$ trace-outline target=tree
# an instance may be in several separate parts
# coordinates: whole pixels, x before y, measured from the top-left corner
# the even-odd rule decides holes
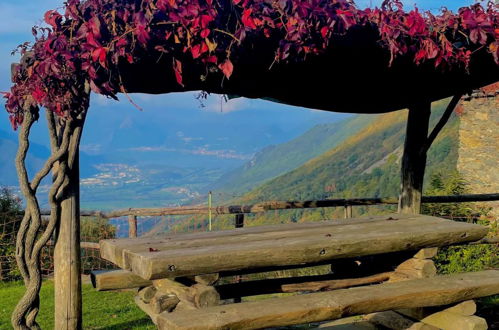
[[[22,207],[20,198],[12,193],[10,189],[1,186],[0,191],[0,281],[5,281],[16,280],[20,278],[20,274],[16,265],[15,258],[15,251],[16,233],[19,227],[21,219],[20,216]]]
[[[499,248],[494,245],[470,245],[468,246],[451,246],[440,249],[439,253],[435,259],[436,266],[441,274],[477,271],[499,266]],[[423,205],[423,213],[435,216],[448,217],[460,221],[466,221],[479,222],[485,225],[489,224],[485,217],[489,214],[489,209],[475,206],[471,203],[456,203],[434,204],[428,203]],[[431,178],[429,187],[427,191],[426,195],[460,195],[468,193],[468,182],[456,171],[445,176],[440,173],[434,174]]]

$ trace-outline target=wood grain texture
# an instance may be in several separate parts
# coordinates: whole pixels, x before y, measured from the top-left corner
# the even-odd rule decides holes
[[[156,239],[116,240],[101,240],[101,253],[102,257],[146,279],[170,278],[226,271],[234,271],[279,266],[288,266],[318,263],[324,263],[331,260],[409,250],[416,250],[429,246],[444,246],[452,244],[479,240],[487,234],[487,228],[479,225],[456,222],[428,216],[393,215],[369,220],[360,219],[341,223],[333,221],[315,223],[297,224],[243,228],[231,231],[170,236]]]
[[[74,166],[68,175],[70,181],[67,196],[61,203],[61,219],[56,235],[54,253],[54,270],[55,328],[63,330],[70,329],[81,329],[82,325],[82,304],[81,281],[80,219],[80,207],[78,153],[76,153]]]
[[[364,277],[341,279],[336,279],[331,275],[305,276],[281,278],[274,278],[261,280],[245,281],[238,283],[231,283],[214,286],[220,295],[222,299],[229,299],[241,297],[276,293],[309,292],[326,291],[346,288],[350,287],[384,282],[390,278],[392,272],[386,272]]]
[[[285,224],[248,227],[241,229],[236,229],[211,232],[205,232],[178,234],[169,234],[153,238],[125,239],[116,239],[100,240],[101,256],[105,259],[109,260],[121,267],[125,269],[122,253],[124,250],[137,251],[147,251],[149,247],[160,249],[170,249],[176,246],[201,246],[215,243],[223,238],[225,242],[230,243],[231,241],[265,239],[261,234],[276,232],[283,235],[292,231],[301,230],[305,230],[330,226],[341,226],[345,225],[345,221],[336,221],[326,221],[298,224]],[[359,219],[353,219],[348,222],[350,224],[362,224],[374,221],[382,221],[389,218],[402,220],[415,217],[411,215],[388,215],[384,217],[371,217]]]
[[[113,270],[109,271],[92,271],[90,275],[93,287],[99,291],[114,290],[134,288],[143,287],[152,285],[152,281],[144,279],[126,270]]]
[[[190,304],[196,308],[202,308],[220,305],[220,296],[214,288],[214,287],[197,283],[190,287],[169,279],[161,279],[153,281],[153,283],[155,288],[160,292],[167,294],[175,295],[179,300],[181,302],[185,304]]]
[[[401,170],[401,191],[399,201],[399,213],[410,214],[421,214],[422,193],[424,176],[426,167],[428,133],[431,110],[431,103],[423,99],[416,104],[410,107],[408,116],[403,156]]]
[[[419,259],[430,259],[436,256],[438,252],[438,248],[434,247],[430,247],[432,248],[427,248],[419,250],[414,256],[414,258]]]
[[[404,316],[393,311],[386,311],[382,312],[372,313],[365,316],[362,318],[376,325],[381,326],[385,329],[397,330],[410,328],[415,322]]]
[[[499,271],[491,270],[479,272],[440,276],[427,279],[420,279],[333,291],[270,299],[261,301],[219,306],[186,312],[161,313],[157,318],[159,329],[178,330],[254,329],[276,326],[281,326],[331,320],[353,315],[364,314],[401,308],[409,308],[445,305],[476,298],[492,295],[499,293]]]
[[[488,326],[486,320],[480,317],[476,316],[466,316],[446,311],[442,311],[431,315],[423,319],[422,322],[423,323],[431,325],[443,330],[487,330]]]

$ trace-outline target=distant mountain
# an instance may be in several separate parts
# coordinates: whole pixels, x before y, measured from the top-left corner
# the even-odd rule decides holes
[[[335,147],[349,137],[368,125],[378,117],[378,115],[355,115],[337,122],[317,125],[298,137],[288,142],[267,147],[255,154],[253,158],[242,166],[224,175],[216,182],[210,186],[211,190],[216,191],[218,199],[231,199],[231,196],[240,195],[246,192],[268,180],[274,178],[298,167],[313,158],[320,155],[330,149]]]
[[[17,150],[18,143],[16,134],[0,130],[0,186],[11,186],[18,185],[18,181],[15,166],[14,160]],[[30,146],[30,151],[27,157],[26,163],[28,171],[31,174],[43,165],[44,160],[49,156],[50,152],[46,147],[32,142]]]
[[[18,181],[15,166],[15,154],[16,156],[18,146],[17,133],[0,130],[0,186],[18,186]],[[26,163],[29,175],[33,175],[37,170],[41,168],[46,160],[50,155],[50,150],[45,146],[32,141],[31,141]],[[82,177],[86,177],[91,176],[97,173],[96,164],[102,163],[107,161],[106,157],[97,155],[90,155],[84,152],[80,152],[80,171]]]
[[[125,207],[147,207],[176,205],[188,202],[194,197],[206,193],[206,187],[218,179],[226,172],[241,166],[252,158],[256,152],[270,145],[284,143],[298,136],[318,123],[327,123],[343,119],[345,115],[286,106],[258,100],[241,99],[225,103],[215,96],[205,100],[205,108],[200,108],[200,103],[195,99],[196,93],[155,96],[145,95],[131,95],[144,110],[140,112],[126,100],[112,103],[103,97],[92,95],[92,105],[87,117],[80,147],[81,204],[84,209],[94,208],[107,210]],[[18,186],[14,163],[17,146],[17,133],[12,131],[5,113],[0,118],[0,185]],[[49,154],[46,123],[42,120],[32,127],[30,137],[31,147],[26,164],[31,174],[40,168]],[[45,198],[47,186],[40,190],[41,207],[47,207]]]
[[[351,135],[336,146],[296,168],[267,181],[241,197],[228,200],[225,204],[250,204],[264,201],[279,200],[304,200],[344,198],[379,197],[397,196],[400,188],[400,162],[403,151],[407,116],[407,111],[399,111],[375,116],[365,126],[358,125],[356,131],[350,131]],[[429,150],[425,181],[429,181],[433,173],[449,174],[456,170],[457,158],[459,118],[453,114],[450,120]],[[329,208],[325,209],[293,210],[260,213],[246,216],[245,221],[250,225],[255,225],[288,222],[309,221],[341,217],[343,210],[339,208]],[[194,217],[179,223],[172,229],[180,231],[190,228],[204,228],[206,224],[204,217]],[[434,102],[430,126],[434,126],[447,106],[448,100]],[[233,217],[219,216],[214,223],[214,227],[219,229],[232,226]],[[354,216],[367,212],[367,207],[355,207]],[[371,214],[382,210],[386,211],[386,207],[368,207]],[[276,161],[269,157],[269,163]],[[260,168],[267,168],[263,162]],[[295,139],[299,141],[302,137]]]

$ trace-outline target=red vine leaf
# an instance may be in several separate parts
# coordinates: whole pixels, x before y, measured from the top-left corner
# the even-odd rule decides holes
[[[244,26],[248,27],[252,29],[256,29],[256,26],[253,18],[251,16],[252,10],[251,8],[249,9],[245,9],[243,12],[242,18],[241,20],[244,25]]]
[[[32,95],[35,100],[38,104],[41,104],[46,96],[47,94],[46,92],[42,90],[38,85],[32,93]]]
[[[173,59],[173,67],[177,83],[181,86],[184,87],[182,73],[182,64],[179,60],[175,59]]]
[[[62,20],[62,16],[55,10],[50,10],[45,13],[44,18],[45,22],[55,29],[59,27]]]
[[[227,79],[229,79],[232,74],[233,70],[233,65],[229,58],[226,61],[220,64],[219,63],[219,68],[220,68]]]
[[[92,53],[92,58],[94,62],[99,61],[100,64],[105,68],[107,68],[106,63],[106,58],[107,52],[106,48],[102,47],[98,47],[100,48],[96,48]]]

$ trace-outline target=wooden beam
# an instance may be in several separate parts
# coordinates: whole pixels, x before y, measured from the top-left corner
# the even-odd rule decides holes
[[[188,304],[195,308],[202,308],[219,305],[220,301],[220,296],[214,288],[215,287],[199,284],[195,284],[189,287],[175,281],[167,279],[154,280],[153,283],[154,287],[160,292],[166,294],[175,295],[179,300],[185,304]]]
[[[403,308],[408,308],[444,305],[499,293],[499,271],[495,270],[478,272],[448,275],[429,278],[390,283],[325,292],[284,297],[237,304],[219,306],[197,310],[196,313],[186,312],[162,313],[157,318],[159,329],[178,330],[199,330],[240,329],[256,329],[324,321],[350,316]]]
[[[137,236],[137,216],[133,215],[129,215],[128,217],[129,233],[129,238],[136,238]]]
[[[364,316],[363,319],[368,321],[378,326],[380,326],[384,329],[391,329],[395,330],[406,329],[410,328],[415,322],[406,317],[399,314],[393,311],[387,311],[383,312],[372,313]]]
[[[258,240],[265,239],[265,236],[282,235],[301,235],[297,230],[305,231],[312,230],[315,228],[320,230],[333,227],[346,225],[343,221],[325,221],[296,224],[284,224],[248,227],[242,229],[222,230],[224,231],[171,234],[153,237],[133,239],[109,239],[100,241],[100,248],[101,257],[112,262],[122,268],[127,268],[124,257],[125,250],[134,251],[140,251],[142,246],[144,251],[149,251],[149,247],[144,246],[145,243],[154,249],[162,250],[166,247],[170,248],[180,244],[192,247],[197,247],[214,243],[223,238],[225,243],[252,240]],[[393,215],[371,217],[359,219],[353,219],[347,223],[349,225],[357,225],[390,219],[404,219],[413,218],[415,215],[409,215],[391,214]],[[194,275],[203,274],[202,272]]]
[[[463,95],[464,94],[456,94],[451,100],[442,116],[428,137],[423,147],[423,152],[427,152],[440,132],[448,121],[450,117],[459,103]]]
[[[386,272],[365,277],[345,279],[336,279],[331,275],[305,276],[301,277],[268,279],[226,284],[215,286],[215,288],[220,295],[222,299],[229,299],[248,296],[277,293],[288,293],[310,291],[310,292],[327,291],[357,286],[376,283],[380,283],[388,280],[393,272]]]
[[[127,289],[143,287],[152,285],[152,281],[144,279],[126,270],[115,270],[107,271],[92,271],[90,275],[91,280],[93,287],[100,291],[112,290]]]
[[[81,262],[79,208],[80,204],[79,179],[79,160],[77,151],[72,168],[68,174],[69,180],[66,196],[61,204],[61,220],[56,234],[54,254],[55,320],[54,328],[63,330],[76,329],[82,329],[82,306],[81,283]]]
[[[335,259],[342,259],[377,254],[419,249],[429,246],[441,246],[477,240],[485,236],[488,229],[482,226],[448,220],[427,216],[403,216],[403,221],[393,217],[389,220],[367,221],[353,220],[338,226],[333,222],[321,222],[314,224],[294,224],[287,230],[278,230],[280,226],[272,227],[268,233],[261,227],[259,235],[253,235],[253,228],[232,230],[227,233],[206,233],[205,239],[192,239],[192,234],[178,235],[176,239],[169,237],[154,239],[137,239],[125,240],[122,246],[118,240],[101,240],[101,255],[106,259],[146,279],[187,276],[217,272],[262,268],[267,267],[301,265],[330,262]],[[129,243],[134,240],[137,246]]]
[[[240,213],[239,213],[235,215],[235,228],[243,228],[244,226],[244,214]]]
[[[226,214],[239,214],[263,212],[272,210],[293,209],[323,208],[332,207],[341,207],[347,205],[353,206],[386,205],[398,204],[400,199],[392,197],[385,197],[381,198],[369,198],[347,199],[296,201],[272,201],[251,205],[227,206],[218,206],[211,209],[219,215]],[[150,208],[136,209],[132,208],[124,210],[112,211],[108,213],[95,210],[81,210],[80,215],[89,217],[93,216],[103,218],[117,218],[130,215],[141,216],[183,215],[204,215],[208,214],[208,208],[204,207],[175,207],[173,208]],[[491,194],[477,194],[442,196],[422,196],[422,203],[448,203],[471,202],[480,202],[495,201],[499,200],[499,193],[493,193]],[[41,215],[46,216],[50,215],[50,210],[42,210]],[[23,211],[18,214],[23,216]]]
[[[480,202],[495,201],[499,200],[499,193],[495,193],[493,194],[476,194],[466,195],[444,196],[422,196],[422,203],[451,203],[474,202]]]
[[[466,330],[487,330],[488,328],[486,320],[480,317],[472,315],[473,316],[466,316],[447,311],[443,311],[431,315],[423,319],[422,323],[428,324],[436,327],[440,329],[449,330],[459,329]]]
[[[100,249],[100,247],[99,243],[93,242],[80,242],[80,248],[83,249]],[[46,246],[53,246],[56,244],[52,241],[48,241],[46,244]]]
[[[399,212],[407,214],[419,214],[421,211],[421,203],[423,182],[426,164],[426,150],[424,150],[428,134],[429,121],[431,113],[431,102],[422,102],[409,108],[409,113],[407,123],[406,135],[404,149],[404,153],[402,158],[401,179],[401,192],[399,200]]]
[[[419,250],[414,256],[414,258],[419,259],[430,259],[435,257],[438,253],[438,248],[434,247],[430,248],[427,248]]]
[[[352,218],[353,214],[352,205],[346,205],[344,208],[344,217],[345,219],[349,219]]]

